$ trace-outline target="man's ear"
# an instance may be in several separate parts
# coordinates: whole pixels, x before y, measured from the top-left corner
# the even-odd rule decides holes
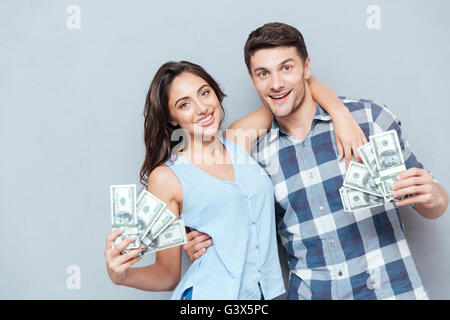
[[[305,61],[304,66],[304,79],[307,80],[309,79],[311,75],[310,70],[310,57],[308,56]]]

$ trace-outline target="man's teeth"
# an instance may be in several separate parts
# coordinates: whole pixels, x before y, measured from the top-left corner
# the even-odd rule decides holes
[[[275,99],[279,99],[284,97],[290,93],[288,91],[288,93],[276,96],[270,96]]]
[[[197,123],[203,123],[208,121],[212,118],[212,114],[209,115],[209,116],[200,121],[197,121]]]

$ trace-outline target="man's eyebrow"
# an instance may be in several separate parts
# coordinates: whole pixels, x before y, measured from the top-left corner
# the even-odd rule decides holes
[[[295,62],[294,59],[290,58],[285,60],[279,64],[280,66],[285,64],[289,62]]]
[[[185,96],[181,98],[180,98],[176,101],[174,105],[176,106],[178,103],[179,102],[185,99],[189,98],[189,96]],[[204,87],[210,86],[207,84],[205,84],[201,86],[197,91],[198,94]]]
[[[281,66],[289,62],[294,62],[295,64],[295,60],[291,58],[287,59],[278,64],[280,66]],[[266,70],[266,68],[264,67],[259,67],[253,70],[254,74],[255,73],[258,71],[262,70]]]

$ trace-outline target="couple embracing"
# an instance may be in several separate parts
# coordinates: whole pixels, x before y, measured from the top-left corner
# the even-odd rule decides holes
[[[146,154],[141,170],[141,182],[191,229],[184,249],[193,263],[181,277],[181,247],[157,251],[155,263],[144,267],[130,267],[141,259],[142,248],[120,254],[133,240],[127,238],[113,249],[111,244],[122,232],[114,231],[106,239],[105,257],[108,273],[113,283],[149,291],[173,291],[172,299],[272,299],[286,292],[278,256],[277,233],[287,254],[289,270],[288,299],[428,299],[410,252],[398,212],[398,206],[412,205],[419,214],[430,219],[440,217],[448,206],[448,195],[416,158],[402,135],[398,119],[385,107],[366,100],[340,100],[333,90],[310,74],[310,60],[303,37],[294,27],[281,23],[268,23],[251,32],[244,47],[244,57],[250,78],[263,104],[261,108],[236,121],[227,130],[219,131],[225,114],[222,104],[225,94],[215,80],[199,65],[186,61],[166,63],[160,67],[153,79],[146,97],[144,131]],[[368,136],[393,129],[397,132],[407,168],[392,187],[395,196],[412,195],[393,204],[370,209],[362,215],[344,211],[339,194],[350,159],[360,161],[356,148],[366,143]],[[183,144],[172,138],[182,130]],[[376,273],[376,286],[368,285]]]

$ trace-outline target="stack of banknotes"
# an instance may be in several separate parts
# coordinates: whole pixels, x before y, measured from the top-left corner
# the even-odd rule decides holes
[[[122,251],[125,253],[132,249],[138,248],[141,246],[145,247],[143,254],[151,253],[168,248],[185,244],[187,241],[186,233],[184,224],[182,220],[175,220],[176,216],[167,208],[165,203],[161,201],[143,188],[136,198],[136,185],[131,184],[129,185],[114,185],[110,186],[112,231],[122,228],[124,230],[123,234],[114,241],[113,247],[126,238],[134,236],[136,240],[129,245]]]
[[[339,189],[344,211],[349,212],[383,205],[388,202],[395,200],[392,195],[391,184],[397,180],[396,177],[399,173],[406,170],[403,154],[400,145],[397,133],[394,129],[380,134],[369,136],[370,142],[357,149],[363,163],[359,163],[351,161],[344,180],[343,186]]]

